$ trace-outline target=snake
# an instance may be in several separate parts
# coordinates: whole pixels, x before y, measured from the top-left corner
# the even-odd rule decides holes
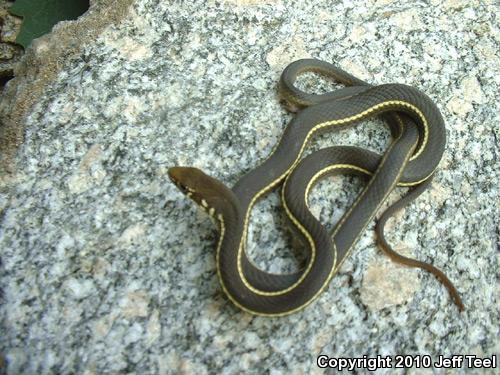
[[[404,257],[395,252],[385,239],[384,229],[386,221],[396,212],[418,196],[429,186],[444,152],[446,141],[446,131],[444,121],[436,105],[426,94],[411,86],[395,83],[373,86],[330,63],[315,59],[300,59],[289,64],[281,74],[278,89],[285,107],[296,114],[286,127],[279,141],[265,160],[242,176],[232,188],[198,168],[173,165],[168,171],[171,181],[186,195],[210,215],[218,225],[219,233],[215,257],[217,274],[222,290],[231,302],[242,310],[255,315],[278,317],[298,312],[313,302],[324,291],[347,257],[358,239],[395,186],[405,186],[414,189],[389,208],[380,218],[376,227],[380,247],[392,260],[409,266],[422,268],[434,274],[448,290],[453,300],[461,311],[464,307],[456,288],[442,272],[430,264]],[[284,210],[294,229],[308,249],[305,265],[297,272],[282,274],[272,273],[262,270],[249,259],[245,251],[251,211],[257,201],[280,186]],[[355,174],[367,177],[368,182],[353,204],[341,218],[330,233],[311,212],[308,203],[309,194],[316,183],[330,174]],[[383,155],[355,146],[335,146],[314,152],[302,159],[306,147],[317,134],[354,126],[376,116],[382,117],[389,126],[393,140]],[[307,72],[316,73],[345,86],[336,90],[319,94],[308,93],[295,86],[297,76]]]

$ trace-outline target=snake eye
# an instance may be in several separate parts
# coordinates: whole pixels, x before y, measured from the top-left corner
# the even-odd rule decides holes
[[[178,180],[173,178],[171,178],[172,181],[177,187],[182,192],[187,195],[190,193],[194,192],[194,190],[188,187],[182,183]]]
[[[183,192],[185,192],[186,189],[184,185],[182,184],[177,180],[173,180],[174,184],[178,187],[177,188]]]

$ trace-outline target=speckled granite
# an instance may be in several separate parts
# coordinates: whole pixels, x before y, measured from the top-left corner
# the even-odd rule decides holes
[[[1,328],[0,349],[12,373],[234,373],[239,370],[305,373],[317,372],[316,357],[320,354],[345,357],[399,354],[473,354],[484,356],[499,353],[498,154],[499,30],[495,22],[500,13],[493,1],[433,1],[413,3],[383,0],[331,2],[241,1],[175,2],[148,0],[134,2],[122,22],[108,27],[81,49],[81,54],[61,60],[58,75],[46,86],[25,120],[24,140],[16,152],[14,173],[2,175],[0,237],[1,259]],[[165,171],[172,165],[198,166],[230,185],[268,155],[291,116],[280,107],[275,89],[281,69],[292,60],[310,55],[334,63],[373,83],[401,82],[419,87],[435,100],[447,121],[448,146],[432,189],[390,223],[390,241],[403,252],[434,263],[453,280],[462,295],[468,311],[460,315],[443,288],[429,273],[393,265],[376,247],[371,225],[324,294],[305,311],[280,319],[253,317],[234,308],[221,293],[214,267],[215,226],[169,182]],[[257,205],[252,216],[249,251],[253,259],[266,270],[283,271],[298,267],[285,223],[275,194]],[[321,182],[310,197],[313,210],[330,228],[363,187],[358,179],[339,177]],[[377,120],[352,129],[316,138],[308,151],[334,144],[355,144],[381,151],[388,145],[388,130]],[[318,82],[306,77],[301,84],[314,89]],[[47,41],[36,44],[40,51],[53,47]]]

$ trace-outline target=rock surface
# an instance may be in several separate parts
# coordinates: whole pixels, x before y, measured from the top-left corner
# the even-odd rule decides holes
[[[499,44],[498,10],[493,1],[432,1],[413,5],[390,0],[297,2],[245,0],[174,2],[147,0],[121,3],[120,14],[107,22],[96,8],[76,22],[67,22],[33,45],[17,78],[7,84],[1,108],[4,124],[2,151],[8,150],[0,187],[1,323],[0,349],[11,373],[233,373],[237,371],[315,373],[317,355],[352,357],[403,354],[473,354],[484,356],[500,352],[498,337],[498,138]],[[324,294],[305,311],[279,319],[254,317],[235,309],[222,293],[215,274],[214,251],[216,232],[212,222],[170,183],[165,171],[174,164],[201,167],[230,186],[268,155],[291,117],[279,105],[275,87],[281,71],[292,60],[310,56],[335,63],[372,83],[400,82],[418,87],[434,99],[447,122],[448,146],[432,188],[390,223],[390,243],[442,269],[459,289],[467,310],[460,315],[444,289],[430,274],[394,265],[377,249],[370,225]],[[276,193],[257,205],[252,215],[248,251],[258,265],[273,272],[288,271],[298,267],[277,198]],[[309,200],[314,213],[331,228],[362,188],[360,179],[334,178],[319,183]],[[354,144],[381,151],[389,144],[389,131],[375,119],[357,127],[315,138],[308,151],[334,144]],[[318,81],[307,76],[301,84],[317,89]],[[56,38],[63,28],[72,38]],[[56,50],[57,60],[47,57]]]

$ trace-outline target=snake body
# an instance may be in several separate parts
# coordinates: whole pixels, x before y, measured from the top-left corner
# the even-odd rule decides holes
[[[254,314],[269,316],[279,316],[296,312],[309,304],[324,290],[347,256],[358,238],[386,198],[396,185],[409,186],[427,186],[444,152],[446,134],[443,120],[438,109],[426,95],[414,88],[398,84],[388,84],[373,87],[332,65],[318,60],[308,59],[294,62],[285,69],[280,80],[280,93],[288,106],[300,111],[285,129],[281,139],[267,159],[260,165],[243,176],[232,189],[198,169],[187,167],[174,167],[169,170],[170,178],[181,190],[209,213],[219,224],[220,233],[216,253],[217,273],[223,290],[230,300],[241,309]],[[289,218],[309,247],[309,255],[304,269],[292,274],[272,274],[259,269],[246,257],[245,250],[250,212],[255,203],[278,185],[283,185],[282,194],[283,205]],[[315,183],[329,173],[355,173],[371,176],[367,185],[353,205],[343,216],[331,235],[311,213],[307,204],[308,194]],[[335,147],[319,151],[300,161],[305,148],[313,136],[321,132],[347,127],[378,115],[383,116],[389,124],[394,139],[383,156],[355,147]],[[327,76],[345,85],[343,89],[321,95],[307,94],[294,86],[296,76],[306,71],[313,71]],[[462,302],[452,284],[444,275],[439,279],[447,286],[460,308]],[[388,244],[381,241],[382,249],[395,260],[408,264],[404,259],[395,257]],[[383,222],[377,229],[384,242]],[[427,264],[429,272],[441,272]],[[409,265],[422,267],[421,263]]]

